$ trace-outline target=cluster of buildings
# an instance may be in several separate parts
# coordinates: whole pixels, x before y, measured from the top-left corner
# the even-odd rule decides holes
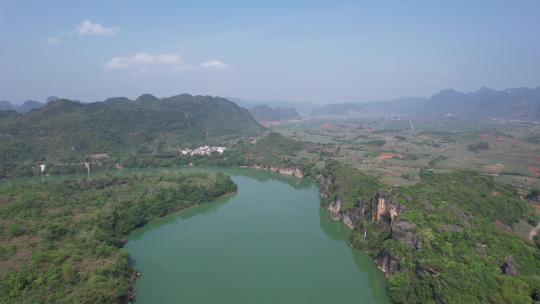
[[[194,156],[195,155],[210,155],[214,153],[223,154],[227,149],[224,147],[216,146],[218,147],[205,146],[201,146],[201,147],[194,149],[186,149],[178,150],[179,153],[185,156],[186,155]]]

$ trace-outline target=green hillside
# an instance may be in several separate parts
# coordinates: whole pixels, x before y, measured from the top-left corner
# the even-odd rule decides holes
[[[43,107],[22,115],[10,111],[0,112],[0,163],[5,166],[23,162],[34,163],[41,160],[50,161],[77,161],[89,154],[98,153],[122,153],[130,151],[153,151],[158,152],[171,151],[177,148],[199,145],[223,144],[240,137],[257,135],[263,129],[248,111],[223,98],[204,96],[193,96],[186,94],[160,99],[146,93],[134,101],[124,98],[111,98],[102,102],[88,103],[81,103],[63,99],[52,102]]]
[[[445,174],[423,173],[422,181],[414,186],[391,188],[380,183],[375,179],[335,161],[329,161],[323,171],[321,178],[321,192],[325,207],[333,207],[340,219],[349,222],[354,229],[352,241],[355,246],[362,248],[373,256],[377,265],[389,278],[389,293],[395,303],[528,303],[539,300],[540,284],[540,251],[531,240],[521,238],[516,232],[517,227],[527,222],[535,226],[538,222],[538,217],[532,208],[517,195],[514,188],[495,182],[493,178],[470,171],[457,171]],[[339,199],[340,207],[335,205]]]

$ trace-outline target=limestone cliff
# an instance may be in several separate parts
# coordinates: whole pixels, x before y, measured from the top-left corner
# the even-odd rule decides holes
[[[388,277],[392,276],[393,275],[398,271],[399,265],[399,264],[398,260],[387,251],[382,251],[377,257],[375,261],[378,268]]]
[[[344,184],[340,177],[328,171],[324,172],[318,177],[320,194],[323,206],[329,211],[332,219],[341,221],[350,228],[361,230],[365,240],[369,242],[372,235],[380,235],[383,239],[390,238],[398,241],[402,241],[408,246],[417,250],[422,248],[421,238],[416,233],[416,227],[406,222],[397,220],[400,213],[404,211],[404,207],[392,198],[386,190],[382,190],[383,185],[376,184],[381,188],[365,187],[365,183],[353,184]],[[399,260],[388,251],[382,249],[372,253],[379,268],[387,276],[392,276],[399,268]]]
[[[396,218],[399,213],[397,204],[391,203],[388,198],[387,194],[383,191],[379,190],[376,195],[374,199],[376,206],[374,210],[373,220],[379,223],[383,222],[391,224],[394,219]]]
[[[297,166],[278,167],[276,166],[265,166],[255,165],[250,167],[259,170],[266,170],[283,175],[295,177],[299,178],[303,178],[304,174],[302,170]]]
[[[378,223],[382,225],[391,225],[394,220],[399,214],[401,210],[399,204],[390,201],[387,194],[382,190],[377,191],[372,198],[368,200],[358,199],[354,202],[352,207],[344,207],[343,199],[339,193],[339,185],[335,185],[335,180],[330,176],[319,176],[320,196],[323,200],[323,204],[328,211],[330,211],[333,219],[342,221],[353,230],[362,221],[370,221]],[[335,199],[328,199],[333,196]]]

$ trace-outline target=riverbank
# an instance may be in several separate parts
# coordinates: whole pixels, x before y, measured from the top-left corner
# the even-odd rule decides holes
[[[310,180],[282,176],[262,170],[234,169],[224,170],[238,186],[238,192],[234,197],[191,208],[149,224],[132,232],[125,247],[133,259],[133,265],[144,274],[135,282],[135,289],[138,293],[137,303],[175,302],[200,303],[330,303],[348,303],[362,299],[367,303],[388,303],[384,276],[376,267],[369,256],[356,249],[351,249],[348,243],[350,232],[343,224],[332,220],[327,212],[321,208],[317,184]]]
[[[26,303],[66,301],[84,303],[128,302],[135,294],[129,288],[137,276],[130,266],[129,257],[121,248],[124,243],[122,239],[134,229],[143,226],[157,218],[191,206],[211,201],[225,194],[236,191],[236,187],[230,178],[222,174],[211,176],[199,173],[178,173],[172,174],[135,174],[128,176],[106,176],[61,180],[31,181],[0,186],[0,236],[2,240],[0,247],[0,301]]]
[[[459,171],[443,174],[423,173],[421,182],[409,187],[392,187],[384,185],[375,179],[336,161],[328,161],[319,179],[323,204],[333,215],[353,229],[351,240],[353,245],[364,250],[371,255],[378,267],[388,277],[390,297],[397,303],[423,302],[450,303],[526,303],[539,300],[540,288],[540,252],[528,237],[522,239],[512,228],[525,221],[536,225],[539,216],[510,186],[496,182],[490,177],[470,171]]]

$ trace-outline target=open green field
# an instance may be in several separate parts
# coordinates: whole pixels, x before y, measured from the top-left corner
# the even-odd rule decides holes
[[[461,120],[447,117],[436,121],[431,120],[347,118],[345,119],[322,119],[285,123],[272,126],[273,130],[293,139],[320,144],[337,159],[380,178],[384,182],[388,184],[407,185],[415,183],[418,179],[419,169],[432,169],[436,171],[445,171],[455,169],[470,169],[493,175],[500,181],[528,189],[540,187],[540,145],[527,142],[524,138],[539,131],[539,127],[532,125],[513,125],[500,122]]]

